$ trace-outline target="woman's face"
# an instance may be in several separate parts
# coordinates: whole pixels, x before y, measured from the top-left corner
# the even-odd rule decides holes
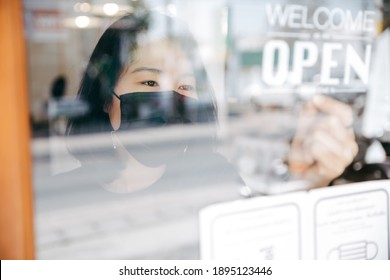
[[[138,92],[148,92],[169,91],[173,90],[185,96],[197,99],[196,84],[195,76],[190,62],[182,50],[175,44],[167,40],[163,40],[146,44],[139,47],[133,53],[134,60],[128,66],[117,82],[114,90],[117,95]],[[120,101],[113,96],[113,104],[108,110],[109,115],[112,127],[116,130],[119,128],[121,118],[120,105]]]

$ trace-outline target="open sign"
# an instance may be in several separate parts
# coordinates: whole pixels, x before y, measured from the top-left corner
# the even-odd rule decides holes
[[[264,47],[263,60],[263,69],[262,76],[263,80],[267,85],[274,86],[279,86],[288,82],[294,85],[302,84],[303,70],[315,66],[319,61],[320,65],[320,85],[338,85],[342,84],[347,85],[350,83],[352,70],[356,75],[364,84],[368,84],[368,79],[371,51],[371,44],[365,45],[365,54],[363,59],[351,44],[347,44],[344,48],[342,43],[334,42],[325,42],[320,52],[316,43],[308,41],[295,41],[294,46],[291,52],[290,47],[284,40],[269,40]],[[332,69],[339,67],[340,62],[334,56],[337,52],[342,54],[345,58],[343,79],[332,77]],[[291,70],[290,74],[290,61],[292,61]]]

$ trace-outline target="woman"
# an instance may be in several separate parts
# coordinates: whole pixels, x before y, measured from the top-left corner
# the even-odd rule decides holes
[[[84,168],[93,168],[103,164],[112,170],[111,174],[106,174],[105,178],[101,178],[106,188],[115,192],[127,192],[154,184],[170,171],[172,166],[185,164],[195,153],[192,148],[194,140],[185,135],[196,128],[197,124],[204,123],[207,128],[202,130],[203,134],[202,141],[207,142],[207,148],[202,154],[207,162],[222,161],[222,157],[212,153],[215,141],[216,123],[216,107],[213,93],[204,68],[194,46],[195,42],[181,23],[167,16],[156,14],[143,13],[128,15],[121,18],[106,30],[97,44],[92,54],[80,86],[78,97],[89,105],[90,109],[88,114],[77,119],[70,120],[68,126],[68,136],[89,133],[101,133],[106,136],[107,142],[104,158],[99,152],[79,147],[78,143],[70,138],[69,149],[81,163]],[[147,144],[148,139],[134,140],[131,134],[159,131],[160,138],[167,134],[170,127],[174,127],[181,135],[167,148],[157,148]],[[185,180],[185,173],[180,176]]]
[[[208,81],[206,73],[195,47],[195,43],[183,25],[170,17],[148,13],[128,15],[120,19],[106,30],[95,47],[86,70],[77,97],[89,104],[90,112],[81,118],[70,120],[68,127],[68,136],[87,133],[102,133],[106,136],[108,148],[105,152],[104,164],[110,167],[112,171],[102,179],[107,190],[118,192],[128,192],[149,186],[161,181],[172,168],[189,161],[191,156],[200,156],[193,152],[191,139],[184,137],[172,146],[176,149],[160,149],[156,154],[144,138],[138,141],[135,136],[129,141],[125,141],[126,134],[146,128],[160,129],[161,134],[166,132],[161,130],[175,124],[175,128],[185,129],[178,134],[188,134],[188,128],[201,122],[210,123],[213,128],[206,138],[211,145],[204,154],[204,162],[228,166],[228,164],[213,152],[215,140],[216,108],[211,86]],[[322,97],[307,105],[303,113],[302,121],[293,143],[290,161],[291,170],[311,181],[313,186],[323,186],[339,175],[352,160],[357,151],[353,133],[349,126],[352,122],[350,109],[339,102]],[[80,161],[84,168],[93,168],[100,164],[101,156],[92,150],[79,149],[76,143],[70,142],[70,150]],[[200,174],[200,170],[191,169],[181,174],[184,178],[186,174]],[[235,171],[223,172],[227,176]]]

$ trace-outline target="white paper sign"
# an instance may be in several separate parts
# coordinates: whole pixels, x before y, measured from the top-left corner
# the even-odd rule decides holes
[[[202,210],[200,214],[201,246],[202,259],[389,259],[389,206],[390,180],[366,182],[302,192],[274,196],[260,197],[210,206]]]

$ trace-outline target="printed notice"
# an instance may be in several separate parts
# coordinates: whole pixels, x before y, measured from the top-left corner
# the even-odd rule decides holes
[[[388,259],[389,237],[389,199],[388,192],[382,188],[377,190],[370,190],[328,198],[320,199],[314,204],[314,223],[315,259]]]
[[[265,197],[261,199],[263,203],[258,203],[259,199],[253,199],[221,204],[209,207],[201,212],[201,230],[202,244],[202,256],[207,259],[299,259],[301,258],[301,210],[299,204],[302,204],[301,199],[301,195],[292,194],[272,197]]]
[[[202,259],[350,259],[389,259],[389,206],[390,180],[384,180],[352,184],[303,192],[264,197],[260,197],[210,206],[202,210],[200,214],[201,244]]]
[[[261,257],[265,259],[273,259],[275,254],[285,258],[295,258],[299,257],[299,215],[298,207],[292,203],[285,205],[280,205],[272,207],[234,214],[230,216],[223,216],[216,218],[214,223],[215,231],[214,237],[212,242],[213,246],[213,252],[216,259],[230,259],[236,254],[250,258],[256,258]],[[264,242],[261,244],[257,243],[260,238]],[[225,238],[217,238],[222,235]],[[238,227],[231,227],[232,224]]]

